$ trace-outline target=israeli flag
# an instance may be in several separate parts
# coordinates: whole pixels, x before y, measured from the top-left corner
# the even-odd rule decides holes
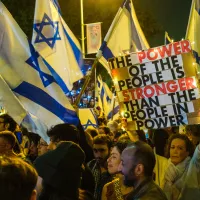
[[[14,93],[27,112],[36,117],[49,128],[54,125],[65,122],[71,123],[77,125],[78,123],[78,118],[73,108],[70,104],[66,96],[61,89],[52,75],[55,71],[49,63],[39,55],[32,45],[4,5],[0,1],[0,74]]]
[[[149,47],[149,45],[146,39],[140,26],[131,0],[125,0],[121,7],[119,9],[111,25],[99,51],[96,56],[99,60],[100,63],[106,68],[109,73],[110,71],[107,61],[110,58],[119,56],[124,55],[130,52],[135,52],[141,50],[150,48]]]
[[[101,76],[98,76],[97,80],[97,84],[99,93],[99,98],[98,96],[99,101],[99,105],[100,107],[103,111],[106,118],[106,119],[110,119],[119,112],[119,105],[115,98],[114,93],[109,89],[108,85],[104,82],[102,80]]]
[[[96,115],[93,109],[91,108],[85,108],[83,109],[79,109],[79,115],[80,121],[85,131],[88,127],[98,128],[96,127],[98,127],[98,123]]]
[[[79,80],[84,76],[81,70],[83,63],[82,59],[81,48],[78,41],[62,18],[60,8],[58,4],[57,0],[36,0],[34,20],[33,31],[32,43],[38,52],[51,66],[55,70],[52,73],[53,77],[60,86],[65,93],[67,93],[73,88],[73,83]]]
[[[193,0],[192,2],[190,14],[188,23],[186,35],[186,39],[188,39],[190,40],[193,51],[194,56],[196,60],[196,63],[198,67],[198,74],[200,74],[200,0]]]

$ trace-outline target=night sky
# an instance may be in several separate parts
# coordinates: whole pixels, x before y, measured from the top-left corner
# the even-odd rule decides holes
[[[140,0],[140,5],[141,9],[145,9],[150,10],[153,16],[158,23],[158,24],[162,26],[163,31],[157,35],[153,38],[148,38],[151,47],[164,44],[164,31],[167,31],[170,37],[174,39],[176,41],[180,40],[185,37],[190,10],[192,0]]]

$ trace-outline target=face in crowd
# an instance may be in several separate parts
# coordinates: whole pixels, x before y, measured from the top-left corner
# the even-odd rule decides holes
[[[183,139],[177,138],[176,138],[172,140],[170,148],[170,154],[171,162],[175,165],[176,165],[182,162],[189,154],[189,153],[186,148],[186,143]]]
[[[0,137],[0,155],[6,154],[5,153],[9,150],[13,148],[11,146],[6,139],[2,137]]]
[[[111,174],[115,174],[119,172],[119,169],[121,161],[121,155],[119,151],[116,146],[114,146],[111,151],[110,157],[107,159],[108,165],[108,172]]]
[[[93,148],[94,156],[97,161],[97,163],[98,161],[100,165],[104,165],[106,162],[109,155],[109,149],[107,144],[93,144]]]
[[[130,149],[125,149],[122,153],[121,160],[121,164],[119,168],[120,170],[121,168],[122,173],[124,176],[124,184],[127,186],[133,186],[135,183],[137,179],[137,177],[135,173],[136,169],[136,167],[137,166],[133,165],[133,157]],[[132,151],[134,151],[133,149]]]
[[[42,155],[48,151],[48,144],[41,138],[38,144],[38,156],[41,156]]]

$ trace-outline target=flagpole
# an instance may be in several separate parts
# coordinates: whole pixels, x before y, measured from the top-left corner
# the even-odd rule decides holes
[[[88,84],[89,84],[89,82],[91,79],[91,75],[94,71],[95,68],[98,62],[98,58],[97,57],[94,61],[94,62],[91,69],[91,74],[88,75],[87,75],[82,88],[77,98],[75,103],[75,107],[78,107],[78,105],[82,96],[86,89]]]
[[[83,7],[83,0],[80,0],[80,7],[81,21],[81,38],[82,50],[83,58],[85,58],[85,46],[84,39],[85,41],[84,28],[84,22]]]

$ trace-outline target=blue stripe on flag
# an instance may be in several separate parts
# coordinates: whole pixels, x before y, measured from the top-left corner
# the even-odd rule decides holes
[[[80,50],[76,45],[70,36],[65,29],[63,25],[62,24],[64,32],[70,44],[70,47],[71,45],[73,51],[78,64],[81,69],[83,68],[83,65],[82,54]]]
[[[119,106],[116,106],[113,111],[112,111],[108,114],[108,118],[109,120],[112,116],[112,112],[113,114],[113,116],[119,112]]]
[[[96,125],[98,126],[98,124],[97,115],[95,114],[93,109],[90,109],[91,112],[95,120]]]
[[[98,88],[100,88],[100,84],[101,85],[99,80],[97,80],[97,84]]]
[[[41,89],[29,83],[24,81],[19,86],[12,90],[22,96],[23,96],[44,108],[56,115],[59,118],[65,122],[71,123],[72,124],[77,125],[79,120],[75,112],[64,107],[58,102],[48,94]]]
[[[58,11],[61,16],[61,9],[59,4],[57,0],[52,0],[52,2]]]
[[[58,84],[61,88],[65,94],[69,92],[69,89],[68,89],[66,84],[65,83],[62,79],[51,66],[47,63],[45,59],[42,59],[44,63],[47,67]]]
[[[193,54],[196,60],[196,63],[200,64],[200,58],[198,54],[199,53],[193,50]]]
[[[100,49],[102,52],[103,56],[107,61],[109,58],[113,58],[114,56],[111,50],[108,48],[107,44],[108,43],[104,41],[102,44],[102,45]]]
[[[103,86],[101,90],[101,96],[100,94],[102,103],[103,105],[103,100],[104,94],[105,92]]]

